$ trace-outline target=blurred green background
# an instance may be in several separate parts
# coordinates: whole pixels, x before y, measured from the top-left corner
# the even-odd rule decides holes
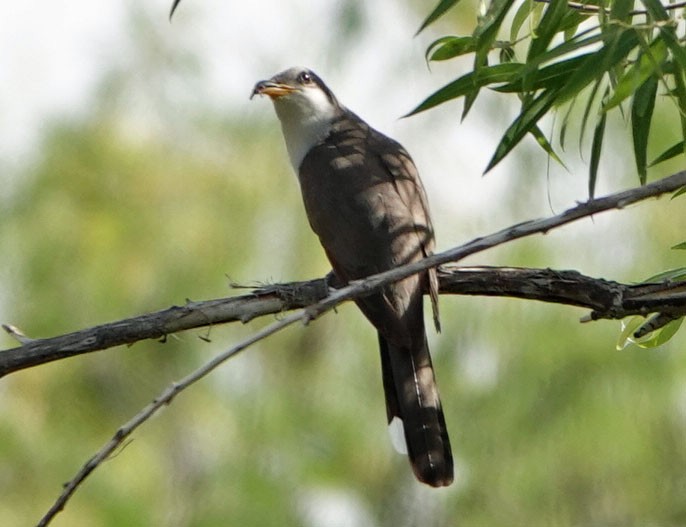
[[[460,103],[404,121],[395,120],[456,72],[454,64],[427,72],[421,54],[431,39],[474,21],[476,5],[468,2],[427,36],[411,38],[428,8],[421,2],[333,2],[325,8],[301,1],[247,4],[184,0],[171,26],[166,19],[169,2],[122,2],[109,36],[91,29],[86,35],[98,63],[88,83],[61,61],[56,77],[71,79],[64,92],[78,91],[78,104],[43,108],[36,97],[43,74],[50,78],[51,46],[38,49],[41,69],[5,48],[3,76],[23,80],[1,90],[0,109],[8,117],[24,106],[36,109],[31,120],[3,123],[0,165],[0,321],[15,324],[32,337],[50,336],[178,304],[232,294],[230,280],[246,283],[307,279],[324,275],[329,267],[307,223],[270,103],[246,100],[253,83],[295,63],[310,60],[346,104],[409,148],[420,167],[434,211],[440,250],[523,220],[558,212],[584,198],[586,169],[573,151],[570,172],[550,166],[535,145],[523,145],[512,159],[484,178],[479,175],[515,109],[486,93],[475,117],[459,125]],[[442,297],[443,334],[429,336],[456,461],[456,483],[436,491],[415,482],[406,459],[394,452],[388,439],[375,334],[353,306],[346,305],[308,327],[293,327],[236,357],[178,398],[90,477],[53,524],[57,526],[165,525],[172,526],[656,525],[686,525],[686,365],[681,334],[660,350],[614,349],[620,323],[605,321],[580,325],[581,310],[508,299]],[[44,514],[68,479],[120,426],[169,384],[271,320],[270,316],[244,326],[216,327],[83,356],[17,373],[0,380],[0,526],[32,525]],[[465,263],[553,267],[623,281],[637,281],[683,263],[683,252],[669,250],[686,234],[683,200],[649,202],[475,256]],[[601,170],[599,194],[635,184],[625,123],[615,122]],[[55,61],[78,8],[59,1],[52,7],[33,5],[34,33],[22,34],[27,41],[41,37],[42,27],[55,31]],[[665,115],[654,141],[655,152],[669,144],[673,116]],[[8,336],[1,336],[2,349],[16,345]],[[678,170],[678,161],[652,177]]]

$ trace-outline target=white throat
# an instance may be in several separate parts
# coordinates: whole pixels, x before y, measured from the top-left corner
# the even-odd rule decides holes
[[[297,93],[287,98],[274,99],[275,110],[280,121],[291,164],[297,174],[304,158],[311,148],[320,142],[330,133],[331,123],[336,114],[336,109],[326,95],[320,89],[309,89],[304,92]]]

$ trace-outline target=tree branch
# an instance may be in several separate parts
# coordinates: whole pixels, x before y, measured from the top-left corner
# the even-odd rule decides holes
[[[283,319],[275,322],[217,356],[182,379],[169,386],[156,398],[116,431],[109,441],[93,456],[85,463],[74,477],[63,486],[63,491],[51,507],[39,522],[36,527],[46,527],[64,507],[70,498],[90,474],[104,461],[140,426],[157,412],[161,408],[171,402],[175,396],[191,385],[204,377],[224,362],[253,344],[300,320],[301,314],[295,313]]]
[[[556,216],[522,223],[417,262],[355,282],[330,294],[323,279],[264,287],[244,296],[198,302],[188,302],[184,305],[47,339],[31,339],[21,335],[22,346],[0,352],[0,377],[25,368],[72,356],[148,339],[162,339],[169,334],[190,329],[237,321],[246,322],[256,317],[306,307],[306,320],[312,319],[341,303],[425,269],[460,260],[467,256],[525,236],[541,233],[588,216],[612,209],[620,209],[630,204],[676,190],[686,185],[686,170],[650,184],[585,202]],[[682,285],[669,283],[633,286],[587,277],[571,271],[557,272],[548,270],[495,268],[467,269],[452,269],[441,273],[441,293],[511,296],[573,305],[592,309],[591,319],[608,318],[622,318],[629,315],[657,312],[679,316],[684,314],[684,294]],[[7,331],[16,336],[22,334],[14,328],[4,326]]]
[[[184,378],[170,386],[117,431],[112,437],[79,471],[65,486],[61,494],[39,523],[40,527],[47,526],[91,472],[113,453],[129,435],[183,390],[208,374],[231,357],[255,343],[298,321],[308,321],[342,302],[427,268],[437,266],[524,236],[545,232],[580,218],[676,190],[686,184],[686,171],[652,184],[581,204],[557,216],[523,223],[415,263],[355,282],[326,296],[326,282],[322,280],[266,287],[243,297],[202,302],[189,302],[184,306],[113,323],[51,339],[31,340],[14,328],[5,327],[22,342],[22,347],[0,352],[0,373],[4,375],[12,371],[51,360],[148,338],[160,338],[171,332],[236,320],[247,321],[265,311],[273,312],[304,305],[309,306],[270,325],[217,356]],[[510,268],[458,268],[450,266],[440,272],[441,292],[447,293],[509,296],[575,305],[592,309],[592,318],[624,316],[633,312],[659,311],[671,316],[686,309],[686,285],[678,283],[647,284],[632,286],[586,277],[577,272]],[[649,309],[646,305],[655,306],[660,309]]]

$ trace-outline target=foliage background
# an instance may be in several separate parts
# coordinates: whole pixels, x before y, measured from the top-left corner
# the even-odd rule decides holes
[[[76,105],[38,110],[29,131],[3,124],[0,210],[0,315],[32,336],[47,336],[184,302],[230,294],[228,277],[239,282],[302,280],[327,273],[326,261],[307,225],[273,113],[267,101],[247,102],[252,83],[292,64],[305,62],[319,70],[343,101],[376,126],[403,142],[419,164],[433,206],[440,247],[445,248],[518,221],[556,212],[585,197],[587,170],[576,152],[568,152],[570,172],[549,165],[537,147],[526,142],[485,178],[480,176],[502,132],[518,111],[500,97],[484,94],[465,123],[459,124],[460,102],[402,121],[396,119],[469,63],[423,66],[423,51],[436,34],[472,25],[478,6],[466,1],[430,34],[411,39],[427,10],[420,2],[338,2],[319,9],[304,1],[242,5],[183,2],[171,26],[166,21],[167,2],[124,2],[116,36],[89,35],[98,73]],[[681,334],[662,349],[613,351],[619,328],[613,321],[579,325],[580,310],[513,300],[443,297],[443,334],[429,335],[457,464],[455,485],[439,491],[420,486],[388,442],[375,337],[352,305],[305,328],[294,328],[247,351],[183,395],[92,476],[53,524],[79,525],[478,525],[517,524],[680,525],[686,522],[686,371]],[[243,327],[219,327],[68,360],[12,375],[0,382],[0,525],[31,525],[45,512],[66,480],[119,426],[170,382],[267,321],[255,321]],[[667,249],[682,240],[686,227],[681,202],[662,200],[614,213],[472,258],[466,263],[561,267],[616,280],[635,281],[683,263],[680,252]],[[0,91],[0,108],[10,117],[17,107],[35,105],[32,83],[51,78],[51,51],[45,46],[38,69],[27,78],[25,56],[0,55],[0,71],[17,81]],[[625,122],[611,120],[596,194],[636,184]],[[71,7],[61,3],[30,12],[35,21],[51,17],[56,39],[68,39]],[[672,143],[666,126],[653,137],[655,153]],[[655,178],[676,168],[676,161],[648,175]],[[42,38],[40,21],[26,40]],[[10,150],[18,135],[28,137]],[[2,336],[3,348],[15,344]]]

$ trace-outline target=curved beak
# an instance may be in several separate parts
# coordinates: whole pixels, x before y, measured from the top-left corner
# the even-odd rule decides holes
[[[298,90],[296,88],[287,84],[277,83],[267,79],[263,81],[259,81],[255,86],[251,94],[250,99],[251,99],[256,95],[268,95],[273,100]]]

